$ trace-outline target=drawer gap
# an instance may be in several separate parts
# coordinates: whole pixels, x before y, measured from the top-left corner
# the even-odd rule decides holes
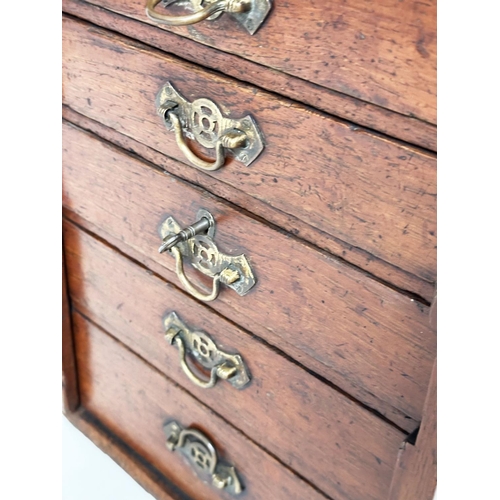
[[[224,316],[216,310],[211,308],[207,303],[201,303],[202,307],[205,307],[213,313],[232,325],[244,332],[254,340],[265,346],[291,363],[299,367],[306,372],[343,396],[374,415],[378,418],[390,425],[405,435],[410,433],[398,425],[375,409],[363,403],[335,384],[305,366],[281,350],[277,347],[251,332],[246,329],[229,318]],[[64,217],[68,222],[108,247],[117,253],[131,261],[136,265],[162,281],[177,289],[177,291],[181,293],[191,300],[190,296],[181,288],[150,269],[146,266],[107,241],[70,218]],[[88,321],[99,328],[103,329],[100,325],[96,323],[82,312],[78,310],[77,312]],[[132,352],[130,348],[117,339],[110,333],[105,330],[103,330],[126,348]],[[146,360],[143,360],[156,371],[167,377],[164,374]],[[405,419],[417,423],[413,418],[402,414]],[[141,357],[135,351],[134,355]],[[173,380],[173,384],[178,385]],[[199,404],[204,404],[201,400]],[[179,386],[184,391],[186,390]]]
[[[87,322],[94,326],[103,334],[111,338],[124,349],[140,360],[152,370],[168,381],[172,386],[186,394],[204,408],[215,415],[226,424],[237,431],[243,437],[271,457],[284,468],[289,471],[322,496],[329,500],[335,500],[320,489],[309,480],[301,475],[299,472],[293,469],[273,453],[268,450],[262,445],[255,441],[240,429],[236,427],[223,416],[200,400],[197,397],[159,370],[147,360],[135,352],[110,333],[107,330],[77,309],[75,309],[73,314],[78,314]],[[131,453],[140,456],[132,450]],[[97,421],[99,420],[94,417],[90,417]],[[153,466],[149,466],[153,469],[156,470]],[[91,415],[89,411],[87,415]],[[106,428],[101,424],[104,429]]]
[[[330,252],[326,250],[282,227],[232,202],[232,201],[222,197],[206,186],[202,186],[168,171],[168,175],[182,183],[194,188],[210,194],[218,201],[222,202],[237,210],[243,215],[251,219],[259,222],[290,238],[303,244],[312,250],[335,260],[398,293],[405,296],[426,307],[430,306],[431,302],[424,297],[412,291],[398,287],[385,279],[371,273],[353,263],[341,256]],[[98,139],[112,148],[143,163],[154,170],[164,175],[166,171],[148,159],[133,151],[123,149],[121,146],[97,133],[67,119],[63,119],[63,122],[93,137]],[[366,256],[369,261],[377,260],[394,269],[428,284],[434,286],[434,284],[371,254],[360,248],[345,242],[329,234],[329,237],[341,242],[341,244],[354,248]],[[172,161],[177,162],[174,158],[168,158]],[[294,218],[290,214],[286,214],[290,218]],[[147,148],[150,149],[147,145],[142,145]]]

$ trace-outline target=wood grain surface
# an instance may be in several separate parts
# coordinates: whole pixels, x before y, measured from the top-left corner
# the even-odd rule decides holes
[[[273,10],[257,33],[251,36],[227,14],[213,22],[205,22],[187,27],[167,27],[168,30],[204,44],[314,83],[409,116],[414,116],[430,123],[436,123],[436,34],[437,14],[435,0],[421,1],[380,0],[375,3],[362,0],[330,0],[318,1],[289,0],[273,2]],[[155,24],[146,17],[144,0],[92,0],[89,2],[142,21]]]
[[[171,282],[177,283],[172,256],[157,253],[160,238],[157,231],[160,223],[170,214],[182,225],[191,223],[200,206],[210,210],[217,221],[217,244],[220,250],[233,255],[244,253],[253,267],[258,283],[245,298],[226,288],[210,306],[236,323],[266,340],[369,406],[376,409],[403,428],[414,427],[407,417],[419,421],[435,354],[435,336],[429,332],[427,307],[371,279],[362,273],[327,255],[288,234],[284,234],[253,218],[203,190],[155,169],[88,134],[66,125],[64,129],[63,174],[63,203],[67,210],[96,227],[97,233]],[[200,283],[201,274],[192,272],[189,276]]]
[[[148,24],[130,17],[116,13],[80,0],[63,0],[63,11],[91,22],[99,26],[113,30],[189,61],[215,70],[256,86],[290,98],[357,124],[433,151],[437,150],[436,126],[413,117],[400,114],[376,105],[318,85],[230,53],[217,50],[166,30],[159,29],[153,24]]]
[[[374,277],[384,281],[399,289],[412,293],[426,301],[430,304],[435,294],[435,285],[386,262],[361,249],[347,244],[283,212],[274,210],[265,203],[252,197],[246,193],[216,179],[201,170],[186,168],[184,164],[168,157],[150,147],[143,144],[73,110],[67,106],[63,105],[62,112],[64,119],[128,151],[133,152],[154,165],[196,185],[202,186],[210,192],[237,205],[274,225],[281,227],[301,239],[311,242],[321,249],[335,255],[341,255],[344,260],[368,272]]]
[[[175,142],[174,134],[167,132],[156,113],[153,100],[160,87],[169,79],[187,99],[209,97],[236,116],[254,115],[264,135],[266,144],[264,152],[249,168],[232,160],[212,176],[287,214],[292,215],[312,226],[430,282],[434,282],[436,263],[436,173],[434,157],[349,126],[298,105],[151,50],[111,33],[71,20],[64,21],[64,102],[76,110],[181,161],[186,161]]]
[[[415,445],[405,442],[400,450],[389,497],[389,500],[432,500],[435,494],[437,479],[437,362],[435,362],[423,413],[422,423],[420,427]]]
[[[199,480],[182,458],[166,448],[163,427],[169,420],[176,420],[185,427],[194,427],[206,434],[214,444],[220,457],[234,465],[245,487],[244,498],[264,500],[272,499],[281,500],[303,499],[320,500],[324,497],[205,406],[198,402],[178,386],[170,382],[161,374],[111,337],[82,319],[78,314],[74,318],[82,405],[93,414],[114,434],[190,496],[199,500],[232,499],[233,497]]]
[[[399,446],[405,435],[354,402],[348,399],[206,307],[152,274],[68,222],[64,225],[71,294],[76,308],[166,375],[213,409],[228,421],[334,499],[378,499],[387,497]],[[237,390],[228,383],[220,380],[212,389],[200,389],[188,379],[180,367],[178,350],[164,339],[163,317],[174,311],[191,328],[209,333],[220,349],[241,355],[252,376],[252,382],[242,390]]]

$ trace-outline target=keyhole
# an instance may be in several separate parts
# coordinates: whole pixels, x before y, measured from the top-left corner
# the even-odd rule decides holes
[[[211,127],[211,123],[209,119],[207,117],[203,117],[202,120],[202,125],[205,130],[207,130]]]

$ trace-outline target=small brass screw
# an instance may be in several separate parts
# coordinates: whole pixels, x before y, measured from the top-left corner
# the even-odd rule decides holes
[[[228,268],[227,268],[222,271],[220,275],[220,279],[223,284],[229,285],[233,283],[239,279],[240,278],[240,274],[236,271],[232,269]]]
[[[229,476],[223,477],[225,478],[222,477],[218,474],[214,474],[212,477],[212,482],[214,486],[218,489],[223,489],[227,487],[231,482],[231,478]]]

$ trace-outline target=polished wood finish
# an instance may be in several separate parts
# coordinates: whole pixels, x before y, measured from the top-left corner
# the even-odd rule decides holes
[[[207,500],[231,497],[197,478],[184,460],[166,448],[162,427],[170,418],[201,430],[213,441],[222,458],[235,465],[246,489],[241,498],[252,500],[432,500],[436,484],[436,2],[406,0],[274,1],[272,13],[253,37],[227,15],[189,27],[166,28],[145,17],[145,0],[63,0],[63,402],[65,415],[159,500]],[[190,101],[203,97],[215,101],[227,116],[253,116],[264,136],[265,150],[249,168],[231,159],[220,170],[206,173],[190,165],[154,110],[157,91],[168,81]],[[171,214],[182,226],[193,222],[199,208],[209,209],[217,221],[216,242],[222,253],[247,256],[258,283],[244,298],[224,286],[218,299],[208,304],[192,298],[178,280],[172,255],[158,253],[160,224]],[[241,354],[251,374],[251,382],[240,391],[222,379],[211,389],[198,388],[181,369],[178,350],[164,339],[163,317],[174,311],[192,328],[207,331],[223,351]],[[212,281],[187,264],[189,280],[209,289]],[[190,147],[202,158],[212,158],[214,153],[189,140]],[[182,2],[174,2],[168,10],[183,12]]]
[[[436,126],[413,117],[403,115],[365,101],[343,94],[251,61],[230,53],[218,51],[192,40],[157,27],[91,4],[80,0],[63,0],[63,8],[65,12],[87,20],[97,25],[123,34],[169,53],[173,53],[189,61],[215,70],[240,80],[306,104],[349,121],[433,151],[437,150]]]
[[[404,2],[397,0],[385,0],[374,3],[361,0],[346,2],[338,0],[307,2],[300,0],[274,1],[273,10],[257,33],[250,37],[230,16],[225,15],[214,22],[205,22],[187,27],[161,27],[208,46],[217,48],[279,71],[379,106],[432,123],[436,123],[436,1]],[[150,24],[155,24],[146,17],[144,0],[90,0],[91,3]]]
[[[83,320],[81,316],[75,315],[74,320],[82,404],[89,412],[97,417],[112,433],[122,440],[149,463],[177,485],[190,496],[207,500],[234,498],[206,484],[193,475],[192,471],[182,458],[166,449],[162,428],[165,423],[173,418],[186,427],[195,426],[210,438],[223,458],[235,465],[246,488],[244,497],[249,500],[259,499],[292,500],[325,500],[323,496],[214,413],[118,342],[94,326]]]
[[[216,411],[223,417],[330,496],[337,499],[378,499],[387,497],[398,448],[404,437],[402,433],[353,401],[340,394],[250,335],[170,285],[70,223],[64,225],[71,294],[76,308],[166,375]],[[178,350],[165,341],[162,318],[171,312],[176,312],[187,325],[208,332],[217,344],[227,352],[239,352],[253,377],[250,385],[239,391],[221,380],[212,389],[201,389],[190,382],[180,368]],[[357,481],[362,475],[364,482]]]
[[[401,145],[312,111],[299,105],[186,63],[171,56],[161,54],[137,43],[73,20],[66,20],[64,24],[64,102],[77,111],[181,161],[186,161],[175,142],[174,135],[166,131],[154,108],[154,98],[160,87],[169,79],[186,98],[209,97],[241,117],[251,112],[265,136],[266,147],[260,158],[249,167],[232,161],[211,176],[240,190],[278,210],[294,217],[348,244],[364,250],[431,283],[435,280],[436,250],[436,195],[435,191],[436,161],[432,155]]]
[[[275,211],[266,204],[250,196],[245,193],[215,179],[206,173],[197,169],[186,168],[185,164],[173,160],[155,150],[100,123],[76,112],[67,106],[63,106],[63,117],[69,121],[128,151],[132,151],[154,165],[196,185],[202,186],[212,193],[233,203],[290,232],[299,238],[309,241],[332,254],[341,255],[343,259],[370,273],[374,277],[389,282],[399,289],[412,292],[430,303],[434,297],[435,289],[434,284],[427,282],[388,263],[360,249],[346,244],[321,232],[298,220],[279,211]]]
[[[63,407],[66,414],[73,412],[79,407],[79,395],[77,381],[77,377],[71,319],[71,313],[67,285],[67,277],[63,252],[62,269],[62,385]]]
[[[227,289],[209,306],[243,327],[266,340],[402,427],[414,429],[411,419],[419,422],[435,352],[435,336],[429,332],[427,307],[371,279],[362,273],[300,241],[244,214],[200,189],[157,170],[67,124],[64,128],[63,175],[63,203],[68,211],[91,223],[97,233],[171,282],[177,283],[172,256],[158,254],[158,225],[170,214],[181,223],[190,224],[199,207],[209,209],[218,221],[217,243],[221,251],[247,254],[259,283],[244,298]],[[198,272],[191,274],[194,280],[202,280]]]
[[[400,450],[390,493],[389,500],[432,500],[435,494],[437,479],[437,364],[435,362],[424,409],[422,421],[415,445],[404,442]]]

